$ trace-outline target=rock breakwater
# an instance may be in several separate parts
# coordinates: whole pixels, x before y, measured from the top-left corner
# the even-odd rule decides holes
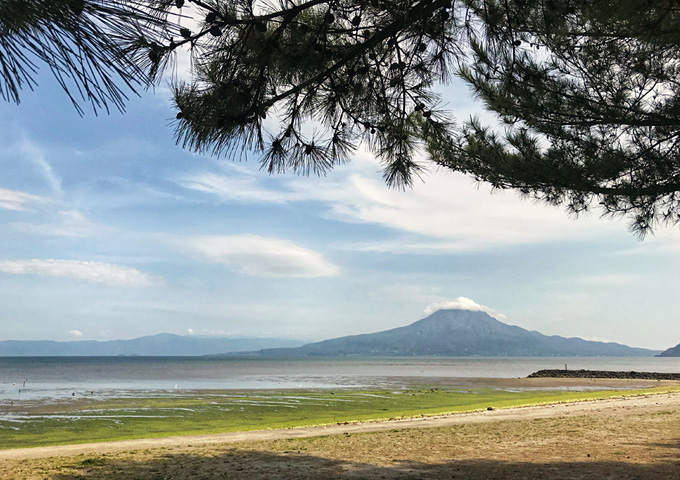
[[[680,381],[680,373],[639,372],[633,371],[608,371],[586,370],[569,370],[557,369],[553,370],[548,369],[544,370],[540,370],[529,375],[528,378],[594,378],[617,379],[631,379],[654,380],[671,380]]]

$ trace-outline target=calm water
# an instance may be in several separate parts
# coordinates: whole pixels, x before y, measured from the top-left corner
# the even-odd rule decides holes
[[[428,379],[449,379],[478,377],[489,378],[510,378],[523,377],[537,370],[550,368],[589,369],[631,371],[680,372],[680,358],[630,357],[448,357],[332,358],[328,359],[306,358],[267,359],[261,358],[160,357],[0,357],[0,400],[18,400],[60,398],[77,395],[116,396],[139,395],[145,392],[156,394],[201,389],[302,389],[367,387],[388,388],[408,385],[413,382],[422,383]]]

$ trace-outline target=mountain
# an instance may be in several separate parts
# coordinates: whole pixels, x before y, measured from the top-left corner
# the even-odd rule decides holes
[[[251,351],[264,348],[295,347],[304,343],[300,341],[271,338],[234,338],[182,336],[171,334],[163,333],[161,334],[141,337],[129,340],[93,341],[18,341],[14,340],[0,341],[0,356],[99,356],[122,355],[166,356],[194,356],[234,352]]]
[[[578,338],[566,338],[558,336],[550,336],[503,323],[483,312],[462,310],[440,310],[410,325],[376,333],[342,337],[309,344],[296,348],[260,350],[257,355],[274,356],[480,356],[651,356],[658,352],[640,348],[633,348],[619,344],[588,341]]]
[[[668,349],[662,352],[658,355],[656,356],[661,357],[680,357],[680,344],[679,344],[674,347]]]

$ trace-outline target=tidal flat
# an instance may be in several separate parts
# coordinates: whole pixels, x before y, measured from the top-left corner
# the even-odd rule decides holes
[[[20,405],[2,406],[0,417],[0,449],[99,442],[132,439],[195,435],[376,421],[535,405],[658,393],[668,391],[680,391],[676,383],[656,387],[630,390],[544,390],[513,388],[455,388],[439,387],[390,390],[249,391],[242,392],[209,390],[189,391],[151,396],[100,399],[84,397],[54,401],[29,401]]]
[[[322,427],[228,433],[220,434],[4,450],[0,451],[0,479],[119,480],[199,479],[268,480],[364,479],[409,480],[425,478],[432,480],[467,479],[542,480],[547,478],[593,480],[608,478],[635,480],[677,480],[680,476],[677,433],[680,429],[680,391],[659,393],[662,389],[638,391],[636,395],[562,403],[393,421],[334,425]]]

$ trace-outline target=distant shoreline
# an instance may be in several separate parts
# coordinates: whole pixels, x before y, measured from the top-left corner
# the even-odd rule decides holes
[[[588,378],[611,379],[644,380],[665,380],[680,381],[680,373],[639,372],[635,371],[607,371],[589,370],[548,369],[544,370],[540,370],[529,375],[527,378]]]

